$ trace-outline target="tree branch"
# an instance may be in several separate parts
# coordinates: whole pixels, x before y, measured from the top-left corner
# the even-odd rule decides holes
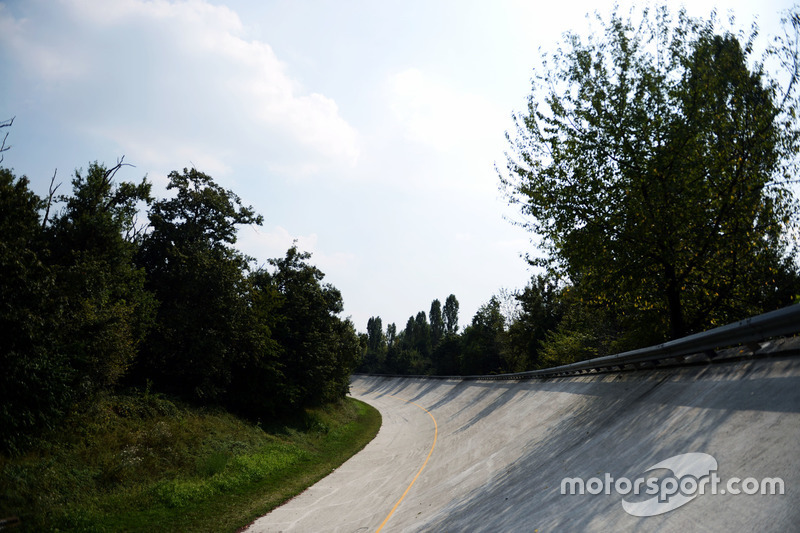
[[[60,187],[61,183],[60,183],[54,187],[54,183],[56,178],[57,173],[57,169],[55,169],[49,186],[49,190],[47,199],[46,208],[45,214],[42,223],[42,228],[45,228],[49,218],[50,210],[53,199],[56,191]]]
[[[2,142],[0,144],[0,163],[2,163],[4,159],[3,153],[11,148],[11,146],[6,146],[6,141],[9,134],[8,131],[3,138]],[[12,127],[15,117],[11,117],[13,118],[0,122],[0,128]]]

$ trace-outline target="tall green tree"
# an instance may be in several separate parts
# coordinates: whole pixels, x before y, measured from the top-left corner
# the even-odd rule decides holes
[[[263,218],[251,208],[243,206],[238,196],[215,183],[211,177],[194,169],[181,172],[174,171],[169,174],[168,190],[176,191],[174,197],[155,201],[149,212],[151,230],[144,240],[139,259],[147,271],[149,288],[155,293],[160,303],[156,326],[151,333],[137,369],[139,379],[151,379],[162,388],[170,389],[191,399],[208,402],[223,401],[231,382],[233,369],[239,366],[246,355],[243,347],[248,345],[250,312],[247,305],[249,259],[234,248],[237,226],[244,224],[260,224]]]
[[[394,355],[394,364],[395,372],[403,374],[415,374],[414,369],[419,366],[418,363],[420,356],[417,349],[416,322],[413,315],[408,318],[405,328],[398,336],[398,344],[396,353]]]
[[[360,363],[361,347],[352,321],[337,317],[344,309],[340,291],[331,285],[322,283],[324,275],[319,269],[308,263],[309,253],[300,251],[293,245],[284,258],[269,260],[275,271],[269,274],[272,285],[281,296],[280,304],[276,310],[278,317],[273,332],[273,337],[280,347],[280,358],[285,378],[286,397],[290,408],[297,408],[341,400],[349,390],[349,379],[352,372]]]
[[[385,359],[383,363],[380,367],[379,372],[386,373],[394,373],[398,372],[398,366],[400,351],[400,335],[398,335],[396,323],[392,323],[387,326],[386,336],[387,344],[387,350]]]
[[[394,344],[396,338],[397,332],[397,327],[395,323],[392,323],[387,326],[386,337],[386,343],[390,346]]]
[[[459,303],[455,295],[452,294],[447,297],[443,310],[443,317],[444,329],[447,334],[453,335],[457,333],[459,328],[458,321]]]
[[[68,407],[73,398],[71,385],[75,375],[64,352],[59,347],[56,336],[60,325],[60,316],[53,275],[47,263],[47,252],[40,217],[44,201],[31,191],[27,177],[18,178],[8,169],[0,168],[0,331],[0,407],[0,450],[18,450],[25,447],[37,431],[55,426]]]
[[[145,290],[145,271],[136,265],[134,258],[140,243],[136,220],[140,202],[150,202],[150,184],[144,179],[138,184],[127,182],[115,183],[114,177],[123,166],[121,162],[110,168],[96,162],[91,164],[86,173],[77,170],[72,181],[73,194],[59,197],[66,205],[53,219],[47,230],[51,263],[57,284],[59,304],[63,312],[59,332],[61,348],[67,351],[79,379],[78,387],[84,395],[114,385],[125,373],[133,362],[139,347],[153,321],[155,304],[152,294]]]
[[[369,317],[367,325],[367,338],[366,351],[361,370],[365,372],[372,373],[380,371],[385,361],[387,350],[387,339],[383,332],[382,319],[379,317]]]
[[[616,11],[588,41],[571,34],[555,54],[543,57],[542,69],[536,71],[527,112],[516,116],[517,130],[501,180],[509,198],[528,217],[527,228],[542,236],[546,258],[533,260],[574,283],[585,302],[611,310],[631,327],[650,330],[654,338],[676,337],[789,303],[796,290],[794,264],[787,247],[787,228],[797,221],[797,205],[790,188],[798,145],[795,87],[800,65],[795,46],[800,17],[789,17],[795,35],[768,53],[789,68],[784,89],[765,72],[764,62],[752,61],[755,33],[747,40],[720,29],[715,17],[705,21],[689,18],[682,10],[674,19],[666,7],[643,11],[640,23],[622,19]],[[777,285],[779,278],[794,286]]]
[[[414,343],[414,347],[420,355],[421,359],[429,360],[431,353],[431,332],[427,317],[424,311],[419,311],[415,317],[413,331]]]
[[[462,347],[461,374],[466,375],[485,374],[503,372],[509,369],[504,367],[503,354],[505,342],[505,320],[500,309],[500,300],[493,296],[489,302],[480,307],[474,316],[470,325],[465,328],[462,337]]]
[[[514,353],[516,359],[522,362],[526,369],[531,369],[538,366],[541,346],[546,334],[557,326],[562,319],[564,304],[561,291],[554,282],[541,275],[531,277],[529,284],[523,290],[516,294],[516,299],[519,305],[519,311],[508,327],[508,349]]]
[[[377,354],[385,344],[386,340],[383,331],[382,320],[379,315],[376,317],[370,317],[367,324],[368,344],[368,350]]]
[[[437,299],[432,301],[429,316],[430,321],[431,343],[434,348],[440,343],[445,331],[441,302]]]

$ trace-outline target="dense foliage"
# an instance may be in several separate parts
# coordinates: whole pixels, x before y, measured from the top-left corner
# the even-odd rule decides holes
[[[264,421],[343,398],[348,391],[349,377],[362,352],[353,324],[339,317],[343,307],[339,291],[321,282],[324,274],[308,263],[310,256],[292,247],[283,259],[270,260],[268,269],[251,270],[252,260],[235,249],[237,225],[261,223],[262,218],[209,176],[194,169],[169,174],[169,189],[177,193],[170,198],[153,200],[149,183],[115,182],[115,177],[124,166],[121,162],[109,169],[96,162],[74,176],[71,194],[41,198],[31,191],[27,179],[0,168],[0,327],[4,333],[0,338],[0,450],[23,450],[40,430],[54,427],[73,407],[90,404],[97,394],[122,386],[150,387],[201,405],[219,405]],[[142,204],[149,204],[149,226],[137,225],[137,214]],[[62,207],[50,216],[54,204]]]
[[[398,332],[396,324],[389,324],[384,332],[382,318],[378,315],[368,320],[366,333],[361,334],[365,354],[357,371],[367,373],[413,375],[480,375],[522,371],[553,364],[553,360],[543,360],[542,345],[561,322],[569,291],[564,291],[537,275],[524,290],[511,293],[503,290],[479,308],[468,325],[460,333],[458,322],[459,302],[454,294],[447,297],[442,316],[440,299],[432,300],[429,316],[423,310],[409,318],[404,329]]]
[[[796,48],[800,17],[792,15],[789,21],[794,35],[768,50],[762,62],[752,60],[756,32],[747,39],[719,29],[714,17],[706,21],[691,19],[681,11],[674,20],[666,7],[643,11],[641,22],[622,19],[616,14],[586,41],[572,34],[555,54],[543,56],[543,67],[536,71],[527,113],[516,116],[517,130],[501,180],[510,199],[528,217],[527,228],[542,237],[546,256],[533,260],[570,285],[587,306],[600,311],[639,342],[674,338],[789,304],[798,291],[793,232],[797,227],[797,203],[792,193],[800,135],[795,118],[800,59]],[[764,63],[771,62],[783,67],[779,74],[783,86],[769,76]]]

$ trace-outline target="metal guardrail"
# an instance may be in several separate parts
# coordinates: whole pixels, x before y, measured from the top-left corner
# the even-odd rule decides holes
[[[755,316],[738,322],[715,328],[710,330],[649,347],[545,369],[516,373],[485,375],[453,376],[418,376],[381,374],[381,376],[392,377],[474,380],[516,380],[574,375],[596,371],[600,372],[624,369],[631,366],[635,368],[653,367],[666,360],[674,360],[677,365],[690,356],[704,353],[711,361],[718,355],[718,349],[742,345],[747,345],[757,351],[757,343],[775,337],[782,337],[800,333],[800,303],[785,308]]]

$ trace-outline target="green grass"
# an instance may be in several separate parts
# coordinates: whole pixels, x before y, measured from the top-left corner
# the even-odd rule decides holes
[[[80,414],[70,417],[63,428],[25,455],[11,458],[0,456],[0,518],[15,516],[22,522],[17,531],[236,531],[322,478],[363,447],[376,435],[381,423],[380,413],[363,403],[350,398],[336,405],[310,410],[290,422],[262,428],[221,411],[199,409],[177,404],[157,394],[133,394],[104,397]]]

